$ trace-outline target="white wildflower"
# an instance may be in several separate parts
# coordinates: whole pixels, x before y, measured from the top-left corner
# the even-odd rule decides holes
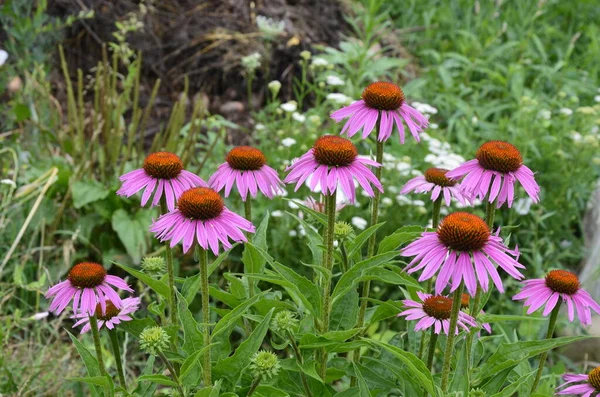
[[[337,76],[333,75],[329,75],[326,80],[327,84],[331,86],[341,86],[345,85],[345,83],[342,79]]]
[[[292,113],[296,111],[298,106],[297,102],[292,100],[280,105],[280,108],[286,112],[291,113]]]
[[[368,223],[367,220],[364,219],[360,217],[352,217],[351,222],[356,228],[363,230],[365,229]]]
[[[281,143],[284,147],[290,147],[297,143],[296,139],[290,138],[289,137],[282,140]]]
[[[341,93],[331,93],[326,96],[326,99],[337,104],[346,104],[351,102],[352,100],[353,99]]]
[[[304,123],[306,120],[306,116],[297,112],[295,112],[292,114],[292,118],[297,121],[301,123]]]
[[[2,66],[7,60],[9,56],[9,54],[4,50],[0,49],[0,66]]]
[[[560,114],[567,116],[571,116],[573,113],[573,111],[569,108],[561,108],[559,111]]]
[[[531,206],[534,202],[528,197],[524,198],[519,198],[515,203],[514,208],[516,212],[520,215],[526,215],[530,212]]]

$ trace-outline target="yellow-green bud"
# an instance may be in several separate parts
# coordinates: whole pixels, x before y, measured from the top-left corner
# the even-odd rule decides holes
[[[277,356],[270,352],[263,350],[255,353],[251,360],[251,363],[249,367],[252,373],[255,378],[261,378],[262,381],[267,380],[277,375],[281,367]]]
[[[272,81],[268,83],[268,88],[274,97],[276,97],[278,94],[280,90],[282,85],[279,81],[275,80]]]
[[[158,326],[145,328],[140,335],[140,347],[145,351],[153,355],[163,351],[169,346],[169,337],[165,330]]]
[[[354,230],[353,227],[349,223],[341,221],[339,221],[334,224],[334,234],[335,238],[339,240],[351,238],[354,234]]]
[[[310,51],[305,50],[300,53],[300,57],[306,61],[310,59],[312,54],[311,53]]]
[[[152,274],[163,273],[165,269],[165,261],[163,257],[159,256],[153,257],[143,257],[141,264],[142,270],[147,273]]]
[[[295,316],[295,314],[288,310],[283,310],[276,314],[271,322],[271,328],[276,332],[284,334],[288,332],[294,333],[297,328],[298,324],[298,320]]]

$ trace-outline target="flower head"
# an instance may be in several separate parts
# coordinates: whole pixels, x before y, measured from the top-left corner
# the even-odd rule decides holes
[[[419,282],[432,278],[438,272],[435,287],[436,294],[440,294],[451,281],[451,291],[455,291],[463,280],[470,295],[474,297],[478,283],[484,291],[488,290],[490,276],[500,292],[505,292],[494,262],[513,277],[520,280],[524,276],[516,269],[525,267],[517,262],[518,250],[513,251],[504,245],[501,238],[491,233],[489,227],[480,217],[464,212],[456,212],[445,217],[440,224],[435,232],[424,232],[419,239],[411,243],[400,252],[404,256],[416,256],[406,268],[409,274],[423,269]]]
[[[341,221],[337,221],[334,225],[334,237],[338,240],[343,240],[352,239],[354,235],[354,230],[351,224]]]
[[[46,298],[53,298],[48,310],[56,314],[60,314],[72,300],[74,313],[82,312],[90,315],[94,315],[98,303],[103,314],[107,309],[106,302],[110,302],[117,308],[122,308],[122,303],[121,299],[111,286],[130,292],[134,292],[122,278],[108,274],[103,266],[97,263],[89,262],[81,262],[72,267],[67,276],[67,280],[61,282],[50,288],[45,295]]]
[[[582,289],[578,278],[575,274],[564,270],[552,270],[542,279],[535,279],[523,281],[524,285],[521,291],[513,297],[513,300],[525,300],[524,306],[528,307],[527,314],[531,314],[546,304],[543,314],[546,317],[555,307],[561,298],[567,304],[569,322],[573,322],[576,311],[582,325],[591,325],[591,309],[600,315],[600,305],[594,301],[587,291]]]
[[[110,301],[106,301],[106,309],[104,313],[100,304],[96,304],[95,314],[98,321],[98,328],[105,326],[109,329],[113,329],[118,324],[132,320],[131,314],[139,309],[140,302],[140,298],[127,298],[122,300],[122,307],[118,308]],[[90,321],[88,313],[77,313],[70,318],[75,319],[78,321],[73,326],[73,328],[82,325],[81,333],[87,333],[90,329]]]
[[[170,339],[168,334],[162,327],[158,326],[154,326],[152,327],[148,327],[143,330],[140,335],[140,347],[145,351],[151,354],[155,355],[160,352],[168,348]]]
[[[434,333],[439,334],[442,330],[447,335],[450,333],[450,320],[452,308],[452,299],[441,295],[432,295],[420,292],[417,292],[421,302],[410,300],[404,300],[403,303],[408,309],[398,314],[398,316],[406,316],[406,320],[419,320],[415,326],[415,332],[424,330],[434,326]],[[455,332],[458,333],[460,327],[469,332],[469,327],[476,327],[476,322],[472,317],[462,311],[459,312],[457,326]]]
[[[150,232],[154,232],[156,237],[162,241],[170,241],[171,248],[183,240],[183,252],[189,251],[195,240],[205,250],[210,248],[216,256],[219,252],[219,242],[227,249],[233,247],[229,240],[245,242],[247,240],[242,231],[254,232],[255,228],[249,221],[227,209],[220,195],[212,189],[203,187],[188,189],[182,193],[177,203],[178,208],[160,217],[150,226]]]
[[[271,322],[271,327],[275,332],[284,333],[291,332],[291,333],[295,332],[298,326],[298,320],[293,312],[286,310],[282,310],[276,314]]]
[[[405,137],[403,121],[407,125],[410,132],[417,141],[419,141],[419,133],[427,127],[429,122],[426,117],[414,108],[406,104],[405,97],[402,89],[393,83],[385,82],[375,82],[366,87],[362,94],[362,99],[331,114],[332,118],[337,122],[349,118],[342,130],[341,134],[346,133],[350,138],[362,129],[362,136],[364,140],[374,129],[379,121],[378,141],[386,141],[391,136],[394,125],[398,128],[401,143],[404,143]]]
[[[489,141],[480,146],[476,153],[476,158],[468,161],[446,174],[447,177],[457,179],[464,177],[461,183],[462,189],[467,193],[482,201],[486,199],[492,204],[497,199],[497,207],[500,208],[504,203],[508,203],[508,207],[511,207],[514,200],[514,184],[518,180],[534,203],[539,202],[539,193],[540,189],[534,178],[534,174],[528,167],[524,165],[522,155],[514,145],[503,141]]]
[[[144,161],[143,167],[125,174],[119,178],[122,183],[121,188],[117,191],[117,195],[129,197],[144,189],[142,196],[141,205],[145,206],[154,192],[154,197],[151,203],[152,207],[159,205],[161,199],[164,195],[168,210],[171,211],[175,208],[176,201],[183,192],[190,188],[199,186],[204,187],[208,186],[203,180],[194,174],[183,169],[183,164],[178,156],[169,152],[158,152],[148,155]]]
[[[469,308],[470,302],[470,296],[467,292],[462,294],[461,303],[461,310],[465,310]],[[491,334],[492,332],[491,325],[488,323],[484,323],[480,325],[482,326],[481,327],[489,333]],[[481,309],[480,314],[484,314],[486,313],[482,310]]]
[[[355,191],[354,178],[370,197],[375,196],[371,185],[375,186],[379,191],[383,192],[383,186],[372,172],[365,165],[380,167],[379,163],[371,160],[359,157],[356,147],[347,139],[330,135],[326,135],[317,139],[313,147],[298,160],[285,170],[290,172],[283,182],[288,183],[296,183],[295,190],[297,191],[301,185],[311,177],[308,186],[314,192],[318,191],[317,186],[325,194],[333,194],[339,185],[350,202],[355,202]]]
[[[415,177],[407,182],[401,190],[401,194],[406,194],[412,191],[416,193],[426,193],[431,192],[431,200],[435,201],[442,196],[446,206],[450,205],[452,197],[459,201],[463,205],[469,205],[469,198],[461,191],[460,186],[457,181],[446,176],[448,170],[441,168],[430,168],[425,171],[424,175]]]
[[[144,257],[141,262],[141,266],[144,272],[151,274],[159,274],[164,272],[165,268],[165,261],[163,257],[159,256],[152,257]]]
[[[587,374],[566,374],[562,377],[566,382],[558,387],[557,389],[556,395],[576,395],[586,397],[597,397],[600,393],[600,367],[596,367]],[[559,391],[557,390],[576,382],[579,384],[569,386]]]
[[[251,360],[251,363],[249,367],[252,372],[254,377],[258,378],[259,377],[263,380],[267,380],[277,375],[281,367],[279,360],[275,354],[267,351],[262,350],[256,353],[255,353]]]
[[[218,192],[225,188],[225,197],[228,197],[235,182],[243,201],[246,201],[249,192],[254,199],[256,197],[259,190],[267,197],[271,199],[277,194],[283,191],[283,184],[274,169],[266,165],[266,158],[262,152],[257,148],[246,146],[238,146],[231,150],[226,157],[226,162],[220,165],[217,170],[211,177],[207,183]]]

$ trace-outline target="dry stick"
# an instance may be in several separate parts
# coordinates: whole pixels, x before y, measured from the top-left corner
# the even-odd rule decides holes
[[[558,314],[560,310],[561,302],[559,301],[556,305],[552,311],[550,319],[546,336],[546,339],[550,339],[552,338],[557,320]],[[534,393],[539,383],[545,364],[548,355],[548,351],[546,351],[541,354],[540,359],[538,370],[533,384],[531,390],[530,394]]]
[[[364,325],[365,316],[370,290],[370,280],[363,281],[361,296],[361,302],[357,324],[357,328],[361,329]],[[379,190],[375,188],[372,202],[370,227],[378,223],[378,215],[380,192]],[[380,167],[376,168],[375,173],[377,180],[381,181],[384,145],[384,141],[377,141],[376,148],[376,162],[380,164]],[[375,252],[376,238],[376,233],[373,233],[368,244],[367,259],[372,257]],[[353,361],[358,363],[360,359],[360,347],[353,351]],[[379,117],[376,126],[376,136],[378,136],[380,125]],[[356,377],[351,377],[351,386],[356,386]]]
[[[461,281],[459,286],[454,293],[452,300],[452,308],[449,327],[449,331],[447,339],[442,372],[441,388],[443,393],[447,392],[451,364],[454,348],[454,343],[456,332],[457,322],[461,304],[461,299],[464,286],[464,282]]]
[[[335,190],[330,194],[325,196],[327,220],[325,271],[323,277],[323,300],[321,332],[323,334],[329,331],[329,321],[331,306],[331,299],[330,292],[332,279],[333,253],[334,228],[336,211],[336,192]],[[323,380],[326,378],[328,354],[325,348],[321,348],[321,360],[320,375]]]

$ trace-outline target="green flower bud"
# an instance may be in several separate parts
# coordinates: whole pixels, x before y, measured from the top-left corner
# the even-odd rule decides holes
[[[165,261],[163,257],[159,256],[153,257],[145,257],[142,259],[141,266],[143,271],[149,274],[163,273],[165,269]]]
[[[354,234],[354,229],[349,223],[341,221],[339,221],[334,224],[334,235],[336,239],[341,240],[347,239],[352,237]]]
[[[471,389],[469,393],[469,397],[486,397],[486,393],[482,389],[476,388],[478,389]]]
[[[169,336],[163,328],[158,326],[145,328],[140,335],[140,346],[142,349],[150,354],[155,355],[160,352],[161,352],[169,346]]]
[[[310,51],[305,50],[300,53],[300,57],[306,61],[307,61],[311,58],[311,54],[312,55]]]
[[[278,359],[276,355],[272,353],[267,351],[262,350],[256,353],[255,353],[251,360],[251,363],[249,367],[252,373],[255,378],[259,377],[264,381],[269,379],[277,375],[281,367]]]
[[[280,90],[282,85],[279,81],[275,80],[272,81],[268,83],[268,88],[274,97],[276,97],[278,94]]]
[[[276,332],[283,334],[289,332],[293,333],[297,328],[298,324],[298,320],[295,316],[295,314],[288,310],[284,310],[277,313],[274,317],[271,323],[271,328]]]

